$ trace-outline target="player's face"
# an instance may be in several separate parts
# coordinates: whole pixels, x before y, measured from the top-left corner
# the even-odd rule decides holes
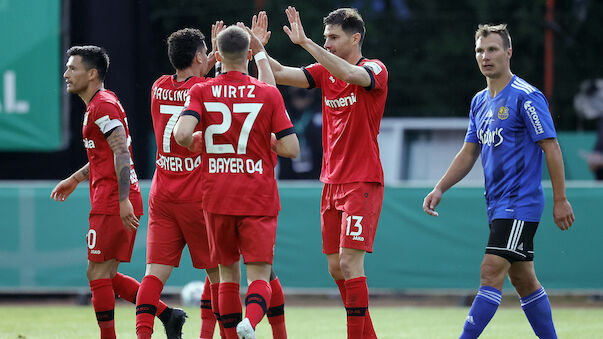
[[[205,69],[208,61],[207,54],[207,49],[206,47],[202,47],[200,51],[199,49],[196,54],[196,57],[201,67],[201,71]],[[205,74],[199,74],[202,76]]]
[[[476,41],[475,50],[476,60],[482,74],[489,78],[498,78],[507,72],[510,72],[510,61],[512,50],[504,47],[502,38],[499,34],[493,33],[485,37],[481,37]]]
[[[330,52],[340,57],[345,59],[351,52],[354,47],[353,42],[352,36],[345,33],[340,25],[326,25],[324,31],[324,35],[325,39],[324,48]]]
[[[87,89],[89,82],[89,71],[82,62],[81,56],[75,55],[77,56],[70,56],[66,65],[66,70],[63,75],[65,79],[67,92],[75,94],[81,93]]]

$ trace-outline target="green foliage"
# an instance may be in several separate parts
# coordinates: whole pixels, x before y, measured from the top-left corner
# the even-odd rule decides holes
[[[514,46],[512,71],[542,90],[543,86],[545,18],[545,1],[500,0],[496,1],[470,0],[445,1],[441,0],[358,0],[350,2],[331,0],[316,2],[254,1],[210,0],[201,2],[192,0],[167,1],[153,0],[151,4],[154,49],[157,60],[153,60],[153,69],[158,75],[170,71],[165,49],[165,38],[171,31],[187,26],[196,26],[209,36],[212,21],[223,19],[228,25],[238,20],[249,23],[256,4],[263,4],[268,14],[272,37],[267,48],[270,54],[285,65],[302,66],[314,61],[301,47],[293,46],[281,28],[286,24],[285,7],[290,4],[295,5],[300,12],[308,36],[322,45],[322,18],[334,9],[343,6],[356,6],[365,19],[367,30],[363,51],[365,57],[382,59],[389,71],[389,95],[385,114],[389,116],[466,116],[471,97],[486,84],[475,63],[473,34],[479,23],[508,23]],[[557,0],[556,5],[555,28],[555,89],[551,103],[558,129],[580,129],[587,124],[576,116],[573,109],[573,97],[584,79],[603,76],[603,65],[600,61],[603,43],[603,37],[600,33],[600,23],[603,18],[603,4],[599,1]]]

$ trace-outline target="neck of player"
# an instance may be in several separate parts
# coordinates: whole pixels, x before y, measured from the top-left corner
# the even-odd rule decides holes
[[[513,75],[509,69],[499,76],[494,78],[492,77],[486,77],[487,83],[488,88],[491,96],[493,98],[505,88],[509,83],[512,79]]]
[[[200,71],[196,70],[191,67],[181,70],[176,70],[176,81],[179,82],[185,81],[187,79],[194,76],[198,76],[200,75]]]
[[[248,71],[248,62],[242,63],[244,64],[238,63],[231,63],[226,60],[222,60],[222,73],[226,72],[235,71],[243,73],[247,73]]]
[[[95,95],[97,91],[105,89],[103,83],[90,83],[86,90],[78,94],[87,106],[94,95]]]

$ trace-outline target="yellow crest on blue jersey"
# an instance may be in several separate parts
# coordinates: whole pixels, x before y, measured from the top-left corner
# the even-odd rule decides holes
[[[508,118],[509,116],[509,108],[505,106],[501,106],[498,112],[498,117],[500,120],[504,120]]]

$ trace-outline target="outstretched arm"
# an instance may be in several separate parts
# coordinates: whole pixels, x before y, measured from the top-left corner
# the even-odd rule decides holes
[[[362,67],[351,64],[347,61],[329,52],[314,42],[306,36],[302,25],[299,13],[294,7],[290,6],[285,10],[291,27],[284,26],[283,29],[293,43],[298,44],[308,52],[334,76],[348,83],[354,84],[366,87],[371,86],[371,79],[367,71]]]
[[[128,149],[125,128],[120,125],[108,133],[110,133],[106,138],[109,145],[113,152],[114,158],[114,164],[117,177],[120,213],[123,225],[128,230],[136,230],[139,224],[139,220],[134,213],[133,207],[129,199],[130,187],[130,167],[131,157]]]
[[[88,180],[89,176],[89,163],[88,163],[75,172],[69,177],[63,180],[57,184],[54,188],[51,193],[50,198],[56,201],[65,201],[68,197],[75,189],[79,183],[83,181]]]
[[[433,189],[424,199],[423,208],[426,213],[433,216],[438,216],[438,212],[434,210],[441,200],[443,193],[462,179],[469,173],[479,156],[479,149],[476,143],[465,142],[462,148],[457,154],[446,172]]]
[[[562,155],[558,142],[555,138],[550,138],[541,140],[538,143],[543,150],[545,154],[547,165],[553,188],[554,205],[553,210],[554,221],[561,230],[565,230],[569,229],[575,220],[571,205],[567,199],[565,192],[565,180],[564,167]]]

